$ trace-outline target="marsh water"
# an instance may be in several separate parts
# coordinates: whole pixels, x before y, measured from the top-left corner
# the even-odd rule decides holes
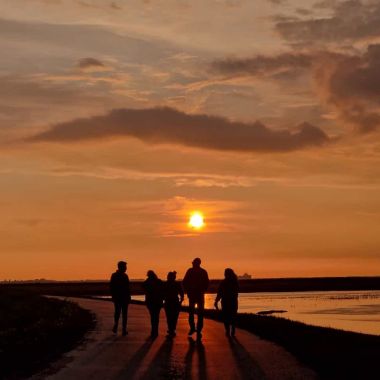
[[[312,325],[337,328],[352,331],[371,334],[380,335],[380,291],[323,291],[319,292],[285,292],[251,293],[243,293],[239,294],[239,312],[246,313],[256,313],[264,311],[274,311],[272,315],[306,323]],[[206,308],[213,308],[215,294],[206,294]],[[134,299],[142,300],[144,296],[133,296]],[[280,310],[286,312],[275,312]],[[186,306],[186,299],[184,303]]]

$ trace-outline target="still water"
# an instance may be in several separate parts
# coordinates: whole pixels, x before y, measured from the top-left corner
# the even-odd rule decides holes
[[[306,323],[312,325],[337,328],[352,331],[380,335],[380,291],[326,291],[324,292],[315,292],[243,293],[239,294],[239,312],[246,313],[256,313],[261,311],[280,310],[287,311],[280,313],[275,311],[272,315]],[[215,294],[206,294],[206,308],[213,308]],[[142,300],[144,296],[135,296],[134,299]]]

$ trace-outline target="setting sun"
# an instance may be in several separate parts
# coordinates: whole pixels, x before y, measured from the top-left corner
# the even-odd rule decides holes
[[[204,219],[202,213],[198,212],[193,212],[190,216],[189,223],[188,223],[191,228],[197,229],[201,229],[204,225]]]

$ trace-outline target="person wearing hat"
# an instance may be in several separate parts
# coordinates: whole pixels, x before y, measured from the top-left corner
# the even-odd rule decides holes
[[[197,334],[197,339],[201,339],[202,335],[201,333],[203,326],[204,302],[204,295],[208,288],[209,284],[209,279],[207,271],[201,267],[201,258],[195,258],[192,263],[192,268],[188,269],[183,280],[183,287],[188,297],[189,301],[189,321],[190,329],[189,334],[190,336],[196,332]],[[195,308],[197,305],[197,312],[198,316],[196,329],[195,326],[195,319],[194,321]]]
[[[110,289],[113,303],[114,303],[115,312],[114,313],[114,325],[112,331],[116,334],[117,332],[120,315],[122,313],[122,333],[124,337],[128,334],[127,329],[127,325],[128,307],[131,299],[129,282],[129,278],[126,273],[127,267],[127,263],[124,261],[119,261],[117,271],[112,274],[110,282]]]

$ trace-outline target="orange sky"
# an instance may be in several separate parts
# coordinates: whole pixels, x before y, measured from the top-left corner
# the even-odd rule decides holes
[[[200,256],[212,277],[222,277],[225,266],[232,267],[239,274],[247,272],[257,277],[380,275],[380,142],[379,138],[380,112],[380,6],[377,1],[225,0],[162,1],[0,0],[0,47],[3,54],[0,63],[0,279],[106,279],[120,259],[128,260],[131,278],[142,278],[148,268],[163,276],[171,269],[182,275],[195,256]],[[202,210],[207,225],[196,232],[187,226],[190,211]]]

